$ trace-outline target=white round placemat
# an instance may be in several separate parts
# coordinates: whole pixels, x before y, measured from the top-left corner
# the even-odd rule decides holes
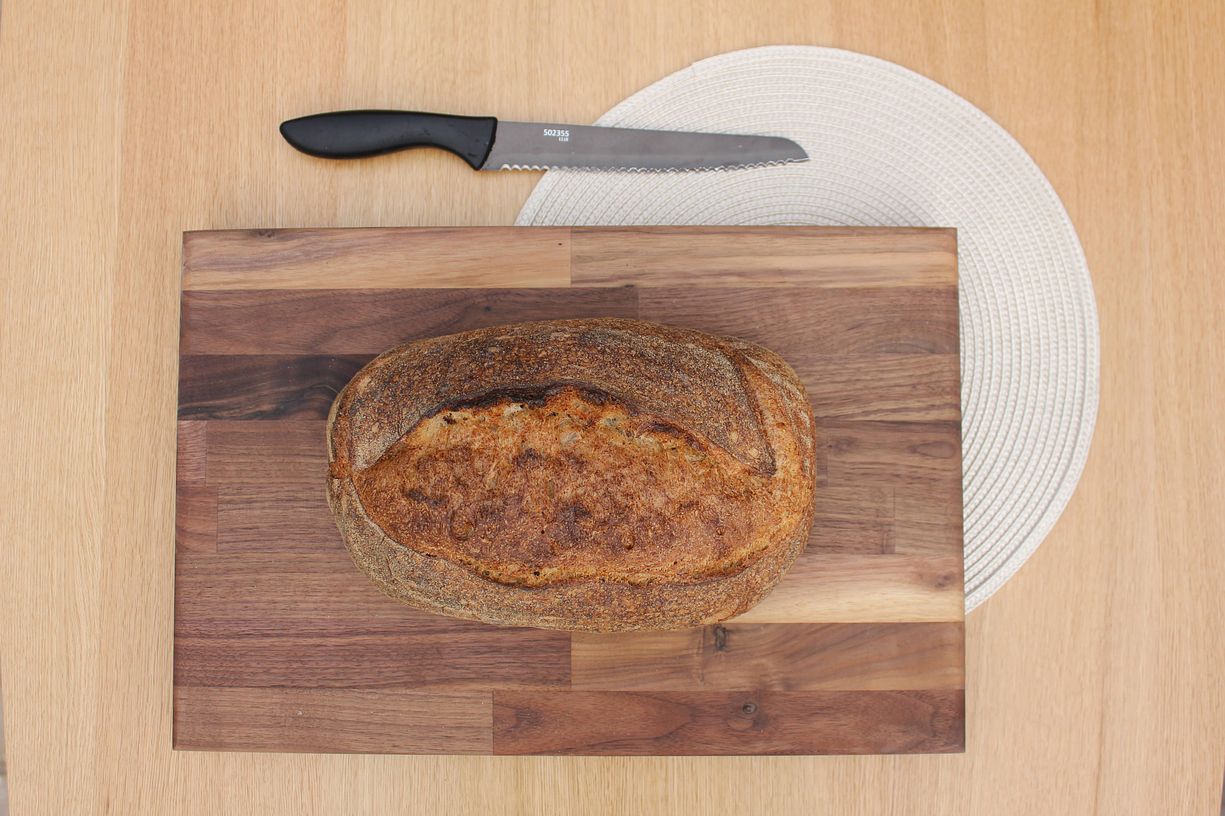
[[[548,171],[521,210],[517,225],[788,224],[957,227],[959,244],[966,608],[971,610],[997,590],[1038,547],[1066,505],[1083,469],[1098,409],[1099,343],[1095,299],[1079,239],[1056,193],[1023,148],[987,115],[943,86],[898,65],[856,53],[819,47],[777,46],[733,52],[698,62],[638,92],[600,118],[598,125],[786,135],[800,143],[812,158],[807,163],[747,170],[660,174]]]

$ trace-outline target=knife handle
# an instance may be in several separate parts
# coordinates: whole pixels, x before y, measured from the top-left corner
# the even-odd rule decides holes
[[[480,169],[489,155],[496,133],[497,119],[492,117],[469,117],[420,112],[380,110],[352,110],[311,115],[285,121],[280,126],[280,132],[291,145],[300,151],[317,157],[341,159],[367,157],[414,147],[435,147],[454,153],[475,169]]]

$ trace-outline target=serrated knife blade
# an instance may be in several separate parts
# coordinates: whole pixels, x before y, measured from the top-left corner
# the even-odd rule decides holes
[[[492,117],[470,117],[422,112],[361,110],[316,114],[286,121],[280,126],[281,133],[292,146],[305,153],[324,158],[360,158],[416,147],[435,147],[453,152],[477,170],[499,170],[571,168],[593,170],[618,170],[642,172],[735,169],[807,161],[806,151],[792,140],[776,136],[649,130],[565,124],[500,121]]]
[[[649,130],[607,127],[507,121],[498,124],[492,149],[480,170],[574,168],[585,169],[612,169],[642,171],[701,170],[758,166],[807,160],[807,155],[799,145],[784,137]]]

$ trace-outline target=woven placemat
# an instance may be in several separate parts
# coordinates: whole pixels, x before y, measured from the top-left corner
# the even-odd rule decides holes
[[[890,62],[842,50],[801,46],[776,46],[733,52],[698,62],[631,96],[598,120],[600,125],[771,134],[796,139],[811,155],[808,163],[748,170],[660,174],[560,171],[546,173],[519,214],[518,225],[784,224],[957,227],[959,242],[966,588],[966,609],[974,608],[998,589],[1038,547],[1066,505],[1082,471],[1096,418],[1099,386],[1099,337],[1093,289],[1080,243],[1058,195],[1022,147],[987,115],[940,84]]]

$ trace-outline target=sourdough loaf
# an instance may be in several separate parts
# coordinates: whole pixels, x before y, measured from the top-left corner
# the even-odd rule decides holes
[[[354,562],[388,594],[422,609],[499,624],[575,630],[673,629],[723,620],[750,608],[776,583],[806,544],[812,520],[815,482],[814,425],[810,404],[795,373],[779,356],[755,344],[683,329],[624,319],[581,319],[503,326],[413,342],[388,351],[363,368],[336,398],[328,422],[328,498]]]

